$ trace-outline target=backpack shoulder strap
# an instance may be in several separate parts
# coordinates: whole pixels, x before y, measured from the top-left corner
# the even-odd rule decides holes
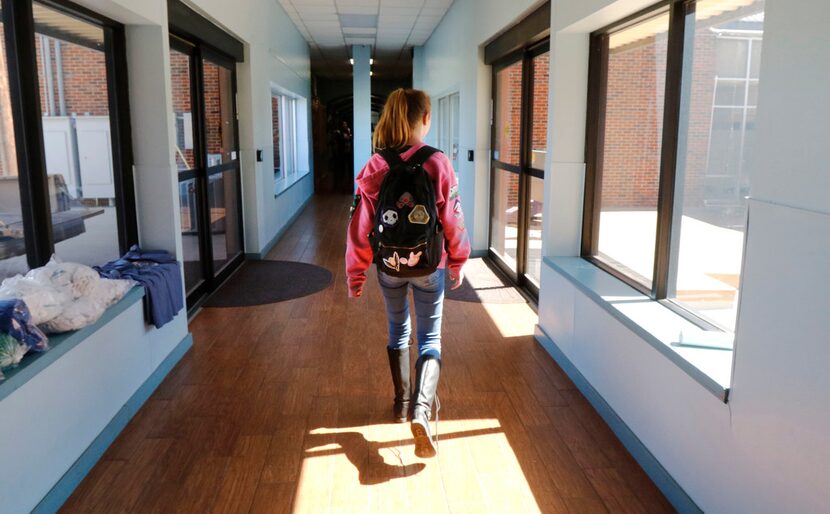
[[[442,151],[438,149],[428,145],[424,145],[415,152],[407,161],[408,164],[413,164],[422,165],[434,154]]]
[[[403,161],[398,153],[391,149],[383,149],[378,151],[378,154],[385,160],[391,170],[395,166],[403,163]]]

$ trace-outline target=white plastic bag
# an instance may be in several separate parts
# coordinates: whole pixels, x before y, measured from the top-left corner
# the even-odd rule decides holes
[[[73,298],[78,298],[89,293],[100,279],[99,274],[91,267],[81,264],[61,261],[56,255],[44,266],[30,271],[27,276],[41,283],[46,284],[65,291],[71,294]]]
[[[71,300],[71,295],[64,290],[56,288],[48,283],[44,283],[38,278],[17,275],[6,279],[0,285],[0,299],[22,299],[28,307],[34,324],[38,325],[48,322],[63,311],[64,304]]]
[[[102,279],[94,269],[82,264],[64,262],[54,255],[47,265],[29,271],[26,276],[17,276],[4,280],[0,288],[0,299],[17,298],[22,299],[27,305],[31,313],[33,323],[40,326],[45,333],[60,333],[79,329],[98,321],[106,309],[121,299],[136,283],[131,280]]]
[[[86,288],[86,294],[66,303],[61,313],[40,327],[47,333],[58,333],[76,330],[95,323],[102,316],[106,309],[118,301],[134,286],[134,282],[127,280],[119,280],[98,278],[94,281],[90,281]]]
[[[41,329],[48,334],[52,334],[66,332],[80,329],[96,322],[103,314],[106,308],[105,306],[99,303],[93,297],[81,297],[67,303],[60,314],[44,324],[40,325]]]

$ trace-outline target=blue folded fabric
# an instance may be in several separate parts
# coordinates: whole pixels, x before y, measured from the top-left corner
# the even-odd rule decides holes
[[[31,317],[29,309],[23,300],[17,299],[10,299],[6,300],[0,300],[0,332],[7,334],[26,346],[28,350],[37,351],[42,351],[48,348],[47,338],[36,326],[31,323]]]
[[[161,250],[143,250],[135,244],[126,254],[119,259],[95,268],[102,277],[116,279],[132,279],[144,286],[145,290],[145,310],[149,315],[148,321],[158,328],[171,321],[184,306],[181,271],[178,261],[168,252]]]

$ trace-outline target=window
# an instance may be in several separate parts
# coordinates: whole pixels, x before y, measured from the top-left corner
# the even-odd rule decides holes
[[[493,112],[490,241],[489,255],[509,276],[536,297],[540,282],[542,255],[542,229],[544,194],[544,171],[547,148],[548,93],[549,85],[549,42],[543,39],[502,58],[493,63]]]
[[[126,87],[124,33],[121,25],[86,10],[62,3],[21,1],[3,3],[3,33],[13,27],[11,34],[4,34],[0,59],[0,264],[0,279],[45,264],[53,252],[65,260],[95,265],[117,258],[137,237],[131,172],[128,109],[124,98]],[[6,47],[7,36],[14,38],[15,46]]]
[[[5,36],[0,41],[0,138],[0,205],[0,229],[2,233],[0,239],[0,279],[19,273],[27,273],[29,266],[26,255],[26,239],[31,235],[24,233],[26,228],[23,223],[23,209],[21,200],[19,179],[20,171],[17,161],[15,128],[12,117],[12,103],[9,91],[9,71],[6,57]],[[5,31],[5,24],[3,24],[3,34]]]
[[[283,191],[309,172],[308,159],[308,147],[299,144],[298,134],[307,133],[307,103],[305,99],[281,89],[276,86],[272,86],[271,104],[272,120],[273,154],[275,185],[276,194]]]
[[[745,164],[754,131],[763,29],[763,0],[701,0],[694,2],[670,2],[591,35],[589,123],[587,146],[588,173],[582,255],[658,300],[664,301],[707,328],[734,331],[746,219],[746,198],[750,191],[749,170]]]
[[[438,148],[450,159],[456,172],[458,171],[459,147],[459,126],[460,108],[459,93],[455,93],[439,98],[437,104],[437,124]]]
[[[216,35],[225,33],[213,31],[211,23],[186,10],[181,13],[187,20],[198,20],[202,27],[197,34],[187,33],[173,20],[170,27],[171,34],[169,56],[172,96],[173,117],[176,122],[176,143],[175,158],[178,178],[184,278],[189,310],[198,304],[204,296],[215,290],[243,261],[244,235],[242,220],[241,178],[239,158],[235,100],[236,92],[237,42],[228,36],[218,36],[217,44],[229,50],[227,54],[202,40],[200,35],[206,33]]]
[[[281,97],[277,95],[272,95],[271,100],[272,123],[273,167],[276,181],[282,178],[282,169],[280,145],[281,145],[280,130],[280,109]]]

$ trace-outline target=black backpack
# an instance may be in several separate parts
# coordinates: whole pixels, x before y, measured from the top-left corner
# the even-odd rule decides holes
[[[374,225],[370,238],[375,261],[379,270],[391,276],[410,277],[429,275],[435,271],[440,263],[444,245],[443,228],[438,218],[434,185],[422,164],[440,150],[425,145],[414,153],[408,161],[404,161],[393,149],[379,152],[390,167],[380,187],[376,208]]]

